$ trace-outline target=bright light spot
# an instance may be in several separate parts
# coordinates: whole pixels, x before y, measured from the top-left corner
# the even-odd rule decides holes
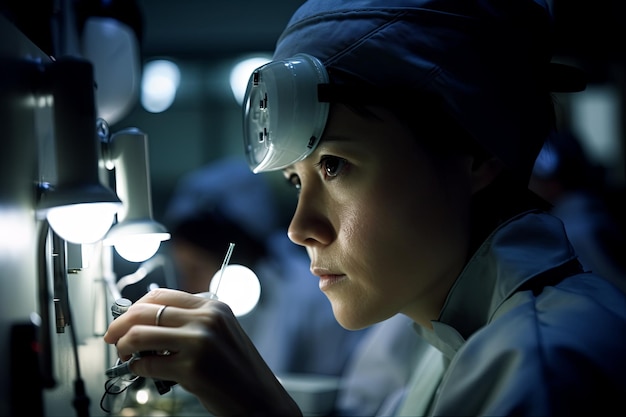
[[[240,317],[250,312],[256,305],[260,297],[261,289],[259,279],[253,271],[242,265],[232,264],[225,267],[224,273],[218,287],[218,279],[221,273],[221,270],[216,273],[210,283],[210,291],[217,294],[219,300],[229,305],[236,317]]]
[[[111,226],[113,222],[115,214],[119,208],[119,204],[115,203],[101,203],[93,203],[75,204],[50,208],[47,213],[47,220],[54,231],[63,239],[69,242],[78,244],[95,242],[103,238]]]
[[[145,64],[142,78],[141,97],[141,103],[145,110],[154,113],[162,112],[169,108],[173,102],[180,83],[180,70],[176,64],[167,60],[155,60]]]
[[[28,226],[32,224],[32,220],[28,211],[22,211],[17,208],[4,207],[0,205],[0,234],[0,250],[4,255],[8,252],[22,254],[31,243],[29,234],[24,232]]]
[[[136,391],[135,399],[138,404],[146,404],[149,400],[150,395],[148,390],[146,389],[140,389]]]
[[[118,254],[125,259],[131,262],[142,262],[152,257],[158,250],[162,241],[170,238],[169,233],[149,233],[147,234],[138,234],[130,235],[118,238],[114,244],[114,246]]]
[[[621,150],[618,127],[620,126],[620,98],[618,93],[613,87],[597,86],[589,86],[585,91],[573,96],[571,103],[573,128],[581,139],[581,144],[594,163],[598,163],[610,167],[617,163],[622,154]]]
[[[41,108],[50,107],[53,103],[53,96],[51,95],[42,95],[38,97],[37,107]]]
[[[230,83],[233,94],[238,104],[241,105],[244,97],[248,82],[253,71],[259,67],[267,63],[272,59],[268,56],[261,56],[257,57],[249,58],[240,61],[231,69],[230,76]]]

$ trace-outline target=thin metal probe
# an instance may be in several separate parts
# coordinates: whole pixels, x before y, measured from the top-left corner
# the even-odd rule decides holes
[[[229,262],[235,245],[234,243],[230,243],[226,254],[221,267],[219,276],[217,278],[217,282],[215,286],[215,290],[213,294],[216,298],[217,296],[218,291],[225,269]]]

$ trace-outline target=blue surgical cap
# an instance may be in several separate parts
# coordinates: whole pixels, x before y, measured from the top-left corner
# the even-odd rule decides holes
[[[275,60],[290,58],[298,53],[306,53],[319,58],[331,74],[331,81],[340,82],[333,74],[345,75],[361,84],[390,92],[398,91],[398,98],[408,103],[421,92],[433,94],[442,100],[445,111],[484,148],[501,159],[512,171],[527,181],[537,154],[554,124],[554,112],[549,83],[552,39],[552,21],[547,4],[542,0],[307,0],[294,14],[277,42],[274,55]]]

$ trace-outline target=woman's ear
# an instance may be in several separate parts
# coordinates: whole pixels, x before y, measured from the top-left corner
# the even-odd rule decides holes
[[[492,157],[472,166],[472,193],[475,193],[483,189],[491,183],[504,169],[503,163],[497,157]]]

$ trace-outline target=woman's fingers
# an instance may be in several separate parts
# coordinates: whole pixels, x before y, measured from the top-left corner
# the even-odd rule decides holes
[[[217,307],[226,307],[222,303],[179,291],[164,289],[157,289],[152,291],[133,304],[126,312],[111,323],[104,337],[105,342],[111,344],[117,344],[119,339],[135,326],[179,327],[197,321],[204,321],[211,313],[211,309],[202,308],[212,303]]]
[[[249,361],[245,354],[254,350],[229,307],[220,301],[205,298],[179,291],[164,289],[156,289],[147,294],[135,303],[123,314],[111,322],[104,338],[105,342],[116,345],[119,357],[123,360],[127,360],[134,354],[139,354],[140,358],[131,363],[131,372],[140,376],[176,381],[189,387],[198,386],[198,375],[212,368],[213,362],[205,363],[210,359],[219,363],[241,364],[242,360]],[[254,356],[257,360],[262,362],[262,358]]]
[[[207,299],[182,291],[164,288],[159,288],[150,291],[134,303],[133,306],[144,303],[162,305],[173,306],[183,308],[196,308],[202,306]]]
[[[131,327],[136,325],[157,326],[157,314],[159,314],[159,325],[164,326],[166,321],[166,310],[161,309],[162,305],[142,303],[143,304],[135,304],[122,315],[113,321],[109,326],[104,336],[105,342],[112,344],[117,343],[118,339],[126,333]],[[172,310],[174,307],[170,307]]]
[[[131,331],[118,345],[119,352],[142,352],[140,358],[131,364],[131,373],[142,376],[148,376],[161,379],[178,380],[180,376],[190,373],[185,366],[189,362],[189,358],[199,353],[192,351],[198,343],[198,329],[191,326],[173,329],[168,329],[142,326],[138,326],[139,332]],[[140,333],[142,337],[134,337]]]
[[[184,389],[200,398],[202,403],[216,415],[249,415],[249,410],[271,408],[285,401],[297,409],[240,325],[230,308],[222,302],[174,290],[156,289],[147,294],[111,323],[104,337],[107,343],[115,343],[120,357],[126,361],[134,354],[141,356],[130,363],[130,372],[136,375],[179,383]],[[254,392],[258,394],[242,400],[240,392]]]

